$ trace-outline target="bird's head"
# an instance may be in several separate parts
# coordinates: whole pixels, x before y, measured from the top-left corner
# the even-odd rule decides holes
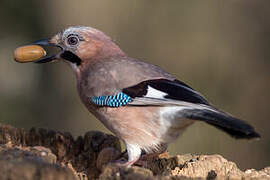
[[[60,51],[55,54],[41,58],[37,63],[46,63],[55,60],[62,60],[69,63],[74,71],[78,73],[88,64],[114,56],[125,56],[124,52],[113,42],[111,38],[106,35],[102,32],[96,29],[89,27],[78,26],[74,27],[70,27],[60,32],[51,38],[34,42],[33,44],[44,46],[54,46],[59,47]]]

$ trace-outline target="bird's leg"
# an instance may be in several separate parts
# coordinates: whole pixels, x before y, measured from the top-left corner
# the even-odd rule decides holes
[[[138,161],[134,163],[136,164],[136,165],[144,167],[147,167],[147,162],[149,162],[155,159],[159,158],[159,155],[165,153],[167,150],[168,145],[166,144],[162,144],[161,146],[160,144],[158,151],[156,151],[152,153],[146,153],[146,152],[143,154],[142,155]]]
[[[116,161],[116,164],[119,166],[124,166],[129,167],[135,163],[139,160],[141,155],[141,151],[140,147],[139,147],[135,145],[130,144],[126,144],[127,151],[126,149],[128,156],[128,161],[122,160],[125,158],[122,158]]]
[[[164,144],[160,145],[158,151],[152,152],[154,153],[148,153],[150,154],[144,153],[145,154],[141,155],[142,152],[141,149],[137,146],[129,144],[126,145],[127,149],[122,153],[121,154],[121,158],[115,162],[118,166],[125,166],[129,167],[134,164],[139,166],[146,167],[147,167],[147,162],[159,157],[159,155],[167,151],[167,144]],[[126,152],[128,155],[128,160],[127,160],[122,156],[125,156]]]
[[[160,153],[157,152],[149,154],[144,154],[139,157],[140,158],[134,158],[136,159],[129,161],[131,160],[126,160],[126,158],[124,156],[128,155],[126,153],[126,151],[124,151],[121,156],[118,156],[121,158],[113,162],[118,166],[128,166],[128,167],[132,165],[135,165],[143,167],[147,167],[147,162],[159,157],[160,154],[162,154],[162,152]]]

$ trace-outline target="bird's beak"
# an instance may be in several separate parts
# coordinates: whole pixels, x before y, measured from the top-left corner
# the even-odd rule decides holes
[[[57,51],[50,55],[46,55],[46,56],[42,58],[37,61],[34,62],[37,63],[45,63],[50,62],[54,60],[59,59],[61,54],[64,50],[61,46],[58,45],[51,42],[50,39],[42,39],[44,40],[39,40],[32,43],[31,45],[38,45],[43,47],[46,51],[48,54],[48,51],[53,50],[57,50]]]
[[[54,43],[54,40],[48,39],[42,39],[44,40],[39,40],[27,45],[20,47],[17,48],[14,52],[14,57],[15,61],[22,63],[29,62],[41,63],[45,63],[53,61],[57,59],[62,59],[68,61],[77,65],[80,65],[82,61],[76,54],[66,49],[60,45],[56,43]]]

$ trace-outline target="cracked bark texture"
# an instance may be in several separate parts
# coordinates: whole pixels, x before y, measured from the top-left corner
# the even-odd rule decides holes
[[[41,129],[37,129],[33,128],[28,131],[23,129],[12,127],[8,125],[0,125],[0,179],[7,180],[23,179],[27,180],[44,179],[48,180],[75,179],[94,179],[109,180],[132,179],[136,180],[140,179],[155,180],[200,179],[270,179],[270,166],[258,171],[253,169],[241,171],[236,164],[223,158],[221,155],[194,155],[190,154],[171,156],[167,152],[155,158],[149,159],[144,167],[133,166],[130,168],[116,166],[111,162],[121,157],[121,148],[119,140],[114,136],[95,131],[88,132],[84,135],[74,139],[70,133]]]

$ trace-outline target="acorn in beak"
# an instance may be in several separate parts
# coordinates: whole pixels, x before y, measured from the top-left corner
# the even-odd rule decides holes
[[[33,62],[38,63],[44,63],[51,62],[57,59],[63,59],[72,63],[75,63],[76,65],[80,65],[82,60],[79,57],[69,50],[68,50],[63,46],[51,42],[51,39],[42,39],[44,40],[39,40],[32,43],[31,44],[19,47],[14,51],[14,60],[21,63]]]
[[[14,51],[14,60],[21,63],[33,62],[38,63],[45,63],[50,62],[56,59],[59,59],[64,52],[64,49],[60,46],[50,42],[50,39],[42,39],[44,40],[39,40],[32,43],[31,44],[19,47]]]

